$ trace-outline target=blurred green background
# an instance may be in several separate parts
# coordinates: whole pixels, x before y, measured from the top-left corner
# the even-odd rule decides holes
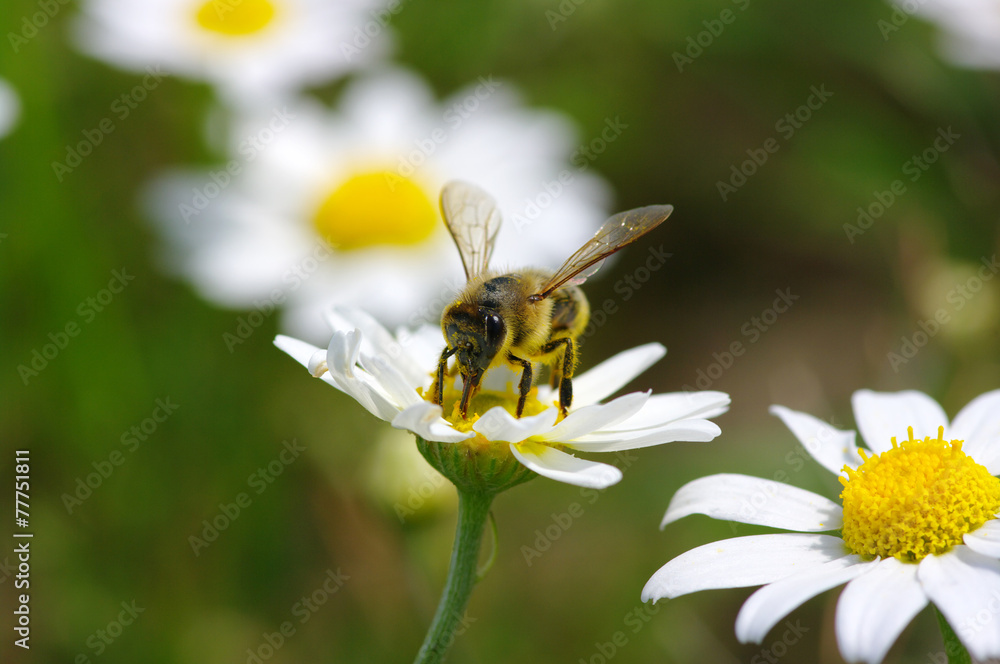
[[[500,535],[498,563],[472,596],[469,628],[456,640],[450,662],[603,662],[599,646],[621,630],[628,640],[612,659],[631,662],[760,662],[787,631],[782,622],[760,646],[737,644],[732,625],[749,589],[705,592],[641,609],[639,590],[659,565],[695,545],[763,530],[693,516],[660,532],[656,526],[678,486],[705,473],[738,472],[780,479],[833,496],[839,487],[834,477],[797,455],[798,444],[766,407],[776,402],[854,428],[848,400],[855,389],[920,389],[936,397],[953,416],[971,397],[1000,385],[997,281],[988,281],[958,309],[953,291],[998,251],[1000,208],[1000,75],[956,68],[939,57],[934,26],[913,17],[885,40],[877,24],[893,13],[884,3],[578,1],[414,2],[391,21],[399,39],[395,60],[424,74],[442,97],[487,73],[517,83],[531,106],[560,109],[578,121],[581,138],[597,137],[607,118],[620,117],[629,127],[593,164],[617,191],[614,210],[670,201],[677,211],[656,238],[674,257],[584,344],[583,368],[643,341],[661,341],[670,353],[635,385],[674,392],[704,376],[734,399],[720,438],[709,444],[678,443],[635,453],[621,484],[597,496],[541,478],[514,489],[494,503]],[[219,163],[199,138],[213,95],[207,86],[170,78],[60,184],[49,164],[106,114],[109,102],[142,78],[81,56],[66,43],[72,2],[16,54],[3,43],[0,70],[23,98],[21,123],[0,145],[2,406],[0,433],[3,518],[8,519],[14,448],[32,451],[32,648],[28,660],[4,627],[0,661],[73,662],[81,653],[94,662],[242,663],[334,572],[350,577],[266,662],[406,662],[417,652],[443,583],[455,522],[447,505],[401,521],[371,482],[379,462],[371,450],[387,428],[273,348],[274,316],[231,354],[221,338],[242,312],[221,310],[199,299],[188,284],[163,276],[154,259],[161,242],[137,204],[137,191],[164,167]],[[784,650],[783,662],[840,662],[832,627],[836,589],[809,602],[789,617],[802,633]],[[18,371],[122,268],[136,278],[26,385]],[[892,649],[887,662],[940,662],[941,643],[933,616],[925,610]],[[189,540],[243,491],[253,500],[209,546],[194,556]],[[592,302],[614,296],[614,283],[644,263],[646,252],[633,248],[588,287]],[[125,459],[82,504],[68,508],[61,497],[117,450]],[[780,148],[724,201],[717,185],[772,137]],[[575,502],[584,512],[529,566],[521,551]],[[307,448],[258,496],[247,482],[292,440]],[[727,7],[737,18],[679,72],[674,58]],[[907,190],[860,236],[845,228],[899,178]],[[902,169],[948,128],[960,136],[914,183]],[[813,87],[833,93],[790,138],[775,125],[807,101]],[[889,359],[942,308],[951,318],[904,364]],[[159,398],[180,407],[131,451],[121,439],[153,415]],[[145,612],[98,654],[98,635],[132,601]],[[0,33],[7,35],[39,7],[29,0],[8,0],[0,17]],[[759,334],[747,333],[773,303],[779,288],[799,298]],[[0,581],[0,625],[8,625],[13,607],[12,579]],[[736,340],[747,350],[729,364],[723,353]],[[314,92],[334,99],[341,84]]]

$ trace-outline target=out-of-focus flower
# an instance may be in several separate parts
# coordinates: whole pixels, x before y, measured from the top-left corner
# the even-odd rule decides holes
[[[514,417],[518,397],[510,390],[483,389],[471,400],[469,419],[462,420],[453,407],[461,390],[449,385],[445,390],[445,407],[450,414],[445,420],[442,407],[428,402],[422,395],[427,394],[440,351],[446,345],[441,330],[428,326],[394,336],[360,310],[337,310],[329,317],[334,333],[327,351],[286,336],[276,337],[275,344],[326,382],[355,399],[371,413],[397,428],[413,432],[421,439],[453,451],[453,458],[489,471],[488,482],[500,477],[512,484],[529,477],[524,468],[551,479],[583,487],[604,488],[619,482],[623,474],[615,466],[583,459],[568,452],[615,452],[679,441],[710,441],[720,434],[719,427],[707,419],[727,411],[730,397],[722,392],[675,393],[652,395],[648,392],[629,393],[601,405],[600,401],[621,388],[665,354],[663,347],[655,342],[626,351],[573,378],[574,402],[566,418],[558,422],[557,397],[548,386],[539,386],[529,399],[523,418]]]
[[[388,511],[394,514],[401,524],[427,519],[443,511],[453,512],[457,504],[457,495],[450,483],[423,458],[415,445],[409,432],[386,428],[375,441],[375,446],[369,459],[365,485],[370,495]]]
[[[1000,389],[981,395],[961,410],[950,425],[941,405],[921,392],[877,393],[862,389],[854,395],[853,406],[858,427],[872,454],[855,447],[855,431],[839,431],[814,417],[779,406],[772,407],[816,461],[833,473],[840,473],[842,506],[810,491],[753,477],[732,474],[708,476],[684,485],[671,500],[662,526],[692,513],[799,532],[739,537],[698,547],[675,558],[655,573],[642,591],[643,600],[670,598],[705,589],[765,585],[747,600],[736,620],[739,641],[760,643],[777,622],[811,597],[846,582],[837,605],[836,630],[840,651],[848,662],[880,663],[901,632],[930,601],[937,607],[975,659],[1000,658],[1000,479],[994,476],[1000,471]],[[897,444],[896,433],[908,430],[908,439]],[[817,533],[839,529],[841,537]]]
[[[82,4],[83,15],[76,26],[77,42],[82,50],[120,68],[139,71],[159,67],[165,73],[211,82],[228,101],[243,103],[269,99],[286,92],[331,80],[382,55],[390,45],[388,18],[379,14],[380,5],[371,0],[147,0],[87,0]]]
[[[336,112],[307,101],[275,109],[272,113],[244,120],[236,129],[230,164],[213,172],[172,174],[159,180],[152,189],[151,210],[173,244],[173,269],[188,276],[206,298],[226,306],[285,310],[285,330],[317,341],[328,338],[321,314],[334,302],[363,307],[390,324],[434,322],[453,293],[463,285],[459,257],[438,213],[438,193],[447,180],[458,178],[482,184],[494,193],[514,232],[500,233],[496,251],[522,265],[557,266],[591,236],[606,216],[607,188],[597,176],[583,172],[590,163],[580,152],[573,154],[573,132],[563,115],[524,109],[507,83],[486,77],[440,104],[423,81],[405,72],[385,72],[347,87]]]
[[[21,106],[18,96],[12,87],[4,80],[0,78],[0,138],[4,137],[11,131],[18,120],[20,115]]]
[[[912,0],[917,13],[935,22],[943,31],[941,42],[944,56],[961,66],[996,69],[1000,67],[1000,0]]]

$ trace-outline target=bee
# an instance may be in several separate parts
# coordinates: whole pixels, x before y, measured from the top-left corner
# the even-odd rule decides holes
[[[505,364],[521,372],[516,416],[520,419],[534,378],[533,364],[550,367],[552,389],[558,389],[560,414],[565,417],[573,399],[572,377],[578,361],[577,340],[589,322],[590,307],[579,285],[599,268],[606,258],[660,225],[674,211],[671,205],[655,205],[623,212],[610,217],[599,230],[556,271],[532,268],[500,273],[488,269],[502,217],[493,198],[475,185],[454,180],[443,187],[440,202],[443,219],[459,251],[468,284],[456,300],[444,310],[441,325],[447,344],[440,357],[431,391],[433,404],[442,404],[445,376],[459,372],[464,385],[459,406],[462,419],[466,418],[470,399],[477,393],[488,369]],[[450,357],[457,356],[451,372],[447,367]]]

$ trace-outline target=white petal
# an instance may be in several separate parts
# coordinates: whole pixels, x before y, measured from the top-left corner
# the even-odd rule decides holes
[[[358,329],[354,330],[346,332],[339,331],[334,333],[330,341],[327,352],[327,358],[328,370],[334,374],[352,377],[360,356],[360,352],[364,334]]]
[[[365,372],[358,370],[353,377],[341,376],[329,371],[320,378],[324,380],[353,398],[372,414],[385,421],[390,422],[400,413],[400,406],[388,397],[377,385],[374,378]]]
[[[530,443],[521,445],[511,444],[510,448],[515,457],[524,465],[538,474],[554,480],[586,488],[603,489],[618,483],[622,478],[622,472],[614,466],[582,459],[543,445]]]
[[[300,340],[284,335],[277,335],[274,340],[274,345],[288,354],[305,367],[310,370],[310,360],[314,354],[322,349]]]
[[[456,443],[475,436],[470,432],[462,432],[455,430],[442,416],[442,406],[423,401],[404,410],[394,417],[391,423],[394,428],[412,431],[425,440],[439,442]]]
[[[972,550],[984,555],[1000,559],[1000,520],[994,519],[985,523],[979,528],[973,532],[965,534],[963,538],[965,544]]]
[[[391,421],[399,411],[398,407],[375,383],[375,379],[362,371],[348,375],[331,371],[319,376],[325,382],[355,399],[372,414],[386,421]],[[321,349],[293,338],[278,334],[274,342],[276,346],[283,350],[312,371],[315,365],[317,353],[322,354]],[[349,355],[351,351],[347,339],[342,339],[344,348],[339,355]],[[325,353],[329,358],[329,350]]]
[[[539,436],[540,440],[553,441],[569,441],[579,436],[610,427],[636,414],[644,405],[650,397],[650,392],[639,392],[625,395],[604,404],[594,404],[583,407],[568,414],[566,418],[549,431]]]
[[[317,349],[309,359],[308,361],[307,368],[313,377],[320,377],[328,371],[327,358],[327,351],[322,349]]]
[[[627,384],[666,354],[666,348],[658,343],[650,343],[619,353],[573,379],[574,403],[582,406],[597,403]]]
[[[922,439],[928,436],[936,439],[938,432],[938,427],[943,426],[947,433],[949,426],[947,416],[939,404],[926,394],[912,390],[893,393],[880,393],[867,390],[859,390],[852,395],[852,403],[858,429],[870,449],[879,454],[891,448],[891,438],[895,437],[900,442],[907,439],[907,428],[912,426],[915,439]]]
[[[917,579],[917,565],[901,563],[894,558],[881,559],[868,571],[847,584],[838,601],[836,612],[836,631],[839,646],[844,659],[850,662],[865,662],[871,664],[879,664],[901,632],[927,604],[928,600]]]
[[[678,441],[705,442],[712,440],[720,434],[721,430],[715,423],[700,419],[691,419],[668,423],[659,427],[629,432],[599,432],[582,436],[565,444],[575,449],[590,452],[605,452],[635,449]]]
[[[672,498],[661,525],[661,529],[670,523],[691,514],[702,514],[717,519],[805,532],[814,532],[838,529],[842,524],[842,506],[820,495],[800,488],[769,480],[737,474],[718,474],[697,479],[681,487]]]
[[[770,408],[770,412],[779,417],[816,461],[835,474],[841,474],[845,465],[856,468],[863,462],[857,451],[856,436],[855,431],[840,431],[821,420],[805,413],[795,411],[779,405],[775,405]]]
[[[613,427],[604,427],[603,431],[629,431],[660,426],[670,422],[695,418],[707,419],[727,412],[730,402],[730,396],[724,392],[704,391],[694,392],[668,393],[652,395],[636,414]]]
[[[362,367],[373,376],[380,386],[400,408],[405,408],[419,402],[424,401],[413,386],[395,366],[389,363],[381,356],[365,356],[363,353],[360,359]]]
[[[533,416],[516,418],[500,406],[495,406],[482,415],[473,426],[473,430],[480,433],[490,441],[500,441],[516,443],[550,430],[558,415],[558,409],[550,408]]]
[[[918,577],[928,597],[941,612],[974,659],[983,660],[1000,657],[1000,560],[977,553],[960,544],[943,555],[926,557],[919,565]]]
[[[320,377],[355,399],[370,412],[381,419],[391,422],[402,408],[402,404],[392,398],[388,390],[380,384],[379,380],[357,365],[359,359],[363,336],[359,329],[348,333],[336,332],[331,339],[327,352],[327,373]]]
[[[964,440],[963,450],[977,462],[985,466],[992,475],[1000,475],[1000,390],[995,390],[977,396],[957,414],[947,436],[952,439]]]
[[[369,356],[378,356],[395,366],[413,388],[421,386],[433,367],[420,365],[402,344],[398,341],[374,318],[362,310],[353,307],[339,306],[328,312],[327,319],[334,331],[348,332],[359,328],[363,334],[362,353]],[[439,332],[440,345],[443,349],[444,341]]]
[[[841,539],[832,535],[794,534],[774,534],[739,537],[707,544],[685,552],[662,567],[649,579],[642,591],[642,601],[671,598],[706,589],[745,587],[771,583],[796,573],[843,557],[848,553]]]
[[[868,570],[876,561],[864,561],[858,556],[852,554],[797,573],[783,579],[764,586],[749,597],[742,607],[736,621],[736,636],[741,643],[760,643],[775,624],[797,607],[818,594],[847,582]]]

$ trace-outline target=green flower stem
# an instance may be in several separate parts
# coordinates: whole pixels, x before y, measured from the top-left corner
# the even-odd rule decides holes
[[[948,658],[949,664],[971,664],[972,660],[969,654],[940,610],[935,606],[935,611],[943,638],[945,647],[945,652]]]
[[[477,580],[477,565],[483,533],[494,495],[493,493],[459,491],[458,521],[448,576],[436,613],[414,664],[436,664],[442,662],[456,635],[456,629],[461,622],[473,588]]]

